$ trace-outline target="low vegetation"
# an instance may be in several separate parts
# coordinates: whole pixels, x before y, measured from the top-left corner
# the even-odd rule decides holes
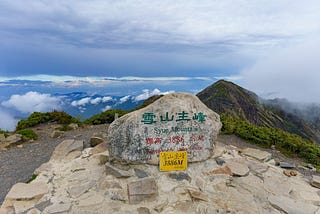
[[[130,112],[131,111],[126,111],[118,109],[110,109],[112,110],[108,110],[99,114],[97,114],[91,117],[84,121],[85,124],[96,125],[108,123],[112,123],[113,122],[115,118],[115,114],[117,113],[119,117],[120,117]]]
[[[20,120],[17,125],[16,128],[16,130],[20,130],[36,126],[36,125],[47,122],[56,122],[60,124],[66,124],[75,123],[79,123],[79,121],[68,114],[62,111],[55,111],[51,112],[45,112],[47,113],[36,112],[32,113],[27,119]]]
[[[246,140],[250,143],[256,144],[262,147],[269,148],[273,145],[280,151],[284,154],[288,156],[301,158],[307,162],[313,164],[320,170],[320,147],[312,142],[304,139],[297,135],[293,134],[277,129],[257,126],[245,120],[240,119],[233,117],[222,115],[221,120],[223,124],[222,133],[225,134],[234,134],[242,139]]]
[[[6,137],[9,136],[9,132],[7,131],[1,130],[0,128],[0,134],[2,134]]]
[[[21,130],[14,132],[17,134],[21,134],[23,136],[24,140],[37,140],[38,138],[37,134],[32,130],[30,129],[23,129],[25,130]]]

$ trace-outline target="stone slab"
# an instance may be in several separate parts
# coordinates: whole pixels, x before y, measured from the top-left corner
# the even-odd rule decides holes
[[[39,198],[41,197],[48,192],[48,187],[45,183],[41,182],[33,182],[28,184],[22,183],[18,183],[13,186],[9,192],[6,197],[7,199],[18,200],[30,200],[35,198]]]
[[[260,150],[251,148],[246,148],[242,150],[241,149],[241,153],[245,155],[256,159],[260,161],[267,161],[271,159],[272,155],[269,153],[265,151]]]

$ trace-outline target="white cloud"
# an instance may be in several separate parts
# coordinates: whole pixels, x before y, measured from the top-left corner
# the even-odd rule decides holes
[[[106,106],[102,109],[100,110],[103,112],[111,109],[113,107],[108,105]]]
[[[92,99],[91,98],[90,103],[94,105],[95,105],[99,104],[102,100],[102,98],[100,97],[96,97],[98,98]]]
[[[320,62],[319,58],[320,54],[320,40],[312,40],[312,39],[302,44],[289,48],[281,50],[276,50],[269,55],[269,57],[262,59],[250,68],[244,69],[240,74],[243,78],[238,82],[250,90],[252,90],[259,94],[273,94],[271,98],[275,97],[286,98],[292,101],[305,102],[316,102],[320,103],[320,86],[319,82],[320,78]]]
[[[120,99],[120,104],[121,104],[129,100],[131,96],[132,95],[128,95],[126,96],[125,96],[121,98]]]
[[[91,99],[90,97],[86,97],[84,98],[83,98],[77,101],[74,101],[70,104],[73,106],[82,106],[87,104],[90,103]]]
[[[162,92],[158,89],[154,89],[154,90],[150,92],[150,90],[148,89],[144,89],[142,94],[141,94],[137,96],[136,96],[134,100],[137,101],[145,100],[152,96],[156,95],[160,95],[160,94],[164,95],[175,92],[173,91]]]
[[[14,130],[16,125],[18,121],[18,119],[16,119],[9,113],[4,110],[3,111],[0,107],[0,129],[5,130],[12,131]]]
[[[105,102],[103,103],[108,102],[113,100],[112,97],[108,96],[107,96],[106,96],[102,98],[102,102]]]
[[[6,107],[10,108],[14,108],[19,111],[23,113],[41,112],[45,112],[55,110],[59,110],[60,108],[60,100],[58,97],[54,97],[49,94],[43,94],[36,92],[30,91],[23,95],[12,95],[9,100],[2,102],[1,104]]]

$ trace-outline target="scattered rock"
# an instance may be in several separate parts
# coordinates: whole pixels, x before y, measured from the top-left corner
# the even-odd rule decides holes
[[[58,145],[54,151],[52,156],[51,159],[54,160],[60,160],[62,159],[70,153],[76,151],[80,151],[80,155],[83,148],[84,142],[83,140],[79,140],[70,139],[62,141],[59,145]]]
[[[52,138],[61,138],[64,134],[64,132],[62,131],[58,131],[56,130],[54,131],[50,134],[51,139]]]
[[[138,214],[151,214],[150,210],[148,209],[150,208],[144,207],[139,207],[137,210]]]
[[[21,134],[14,134],[12,135],[11,135],[6,138],[5,137],[4,143],[6,144],[5,148],[8,148],[19,145],[19,144],[23,143],[23,138]]]
[[[295,165],[285,162],[279,162],[279,166],[282,168],[291,169],[295,168]]]
[[[71,202],[67,203],[59,202],[61,203],[57,203],[47,207],[46,209],[45,207],[44,213],[52,214],[68,212],[69,211],[71,207]]]
[[[106,175],[112,175],[117,178],[126,178],[131,177],[132,174],[130,172],[123,170],[117,168],[113,166],[109,163],[108,162],[105,164],[106,170]]]
[[[136,168],[134,168],[134,171],[137,177],[139,178],[143,178],[148,177],[148,174],[144,171],[140,169]]]
[[[293,199],[283,196],[276,196],[270,195],[268,198],[269,202],[273,207],[282,212],[287,213],[294,214],[311,213],[315,213],[318,209],[318,207],[310,204],[305,203],[301,201],[297,201]]]
[[[311,164],[307,164],[306,167],[312,171],[316,171],[316,168]]]
[[[74,123],[72,123],[68,125],[69,127],[75,130],[76,129],[79,127],[78,124]]]
[[[7,199],[16,200],[29,200],[37,198],[39,198],[39,200],[42,196],[48,192],[48,188],[46,184],[41,182],[33,182],[28,184],[22,183],[18,183],[13,186],[9,192],[6,197]]]
[[[93,147],[94,147],[104,142],[104,139],[100,137],[96,136],[92,136],[90,139],[90,146]]]
[[[68,187],[67,191],[70,195],[73,198],[77,198],[86,192],[95,185],[92,181],[87,181],[86,183],[78,184],[73,185]]]
[[[127,114],[116,120],[109,126],[108,135],[109,150],[111,158],[126,162],[137,163],[146,163],[158,165],[159,161],[159,153],[162,151],[175,151],[188,149],[188,162],[195,162],[205,160],[211,157],[213,153],[213,145],[222,126],[219,115],[214,112],[206,106],[195,96],[191,94],[181,93],[172,93],[166,95],[144,108]]]
[[[132,204],[136,204],[141,202],[142,201],[147,199],[152,200],[158,193],[158,188],[156,182],[154,178],[144,178],[137,181],[134,181],[127,184],[128,193],[129,203]]]
[[[314,175],[313,175],[311,180],[310,183],[311,185],[317,188],[320,188],[320,176]]]
[[[287,169],[283,171],[284,174],[289,177],[293,176],[297,176],[298,172],[294,170],[291,170]]]
[[[261,150],[250,148],[246,148],[242,150],[241,149],[241,153],[245,155],[256,159],[260,161],[267,161],[271,159],[272,155],[269,153]]]
[[[168,174],[169,178],[174,179],[178,181],[186,180],[190,182],[191,182],[191,177],[187,174],[189,173],[183,172],[172,172]]]
[[[224,167],[214,170],[206,174],[225,174],[230,176],[234,175],[233,174],[231,170],[228,166],[224,166]]]
[[[108,146],[106,142],[102,142],[104,143],[101,143],[94,147],[92,151],[92,154],[96,154],[104,152],[108,150]]]
[[[36,208],[34,208],[30,210],[26,213],[29,214],[41,214],[41,211]],[[1,212],[0,211],[0,213],[1,213]]]
[[[248,175],[249,171],[250,171],[247,165],[244,163],[236,159],[231,159],[227,161],[227,167],[231,170],[232,174],[232,175],[237,176],[244,176]]]
[[[225,164],[225,160],[221,157],[219,157],[215,159],[217,164],[221,166],[224,164]]]
[[[193,189],[188,189],[188,191],[193,202],[194,201],[200,201],[198,200],[207,202],[209,201],[207,195],[206,196],[203,192]]]

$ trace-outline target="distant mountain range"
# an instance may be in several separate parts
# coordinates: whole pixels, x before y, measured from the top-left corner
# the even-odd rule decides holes
[[[220,114],[226,114],[247,120],[254,124],[259,126],[272,127],[280,129],[299,135],[304,138],[315,141],[320,145],[320,128],[319,124],[320,120],[320,105],[307,105],[303,106],[296,104],[294,104],[282,99],[266,100],[259,97],[254,93],[243,88],[231,82],[220,80],[197,94],[200,100],[206,104],[211,109]]]
[[[262,99],[254,93],[239,86],[231,82],[220,80],[197,94],[200,100],[206,104],[211,109],[220,114],[226,114],[247,120],[256,125],[281,129],[298,135],[302,137],[316,142],[320,145],[320,105],[316,104],[308,105],[303,105],[290,102],[284,99],[274,99],[270,100]],[[91,95],[84,92],[75,92],[64,94],[55,94],[54,96],[59,97],[61,101],[61,109],[74,117],[78,117],[82,120],[86,119],[94,115],[110,109],[117,109],[128,110],[136,108],[142,104],[149,96],[138,98],[130,95],[126,96],[105,96],[97,94]]]

